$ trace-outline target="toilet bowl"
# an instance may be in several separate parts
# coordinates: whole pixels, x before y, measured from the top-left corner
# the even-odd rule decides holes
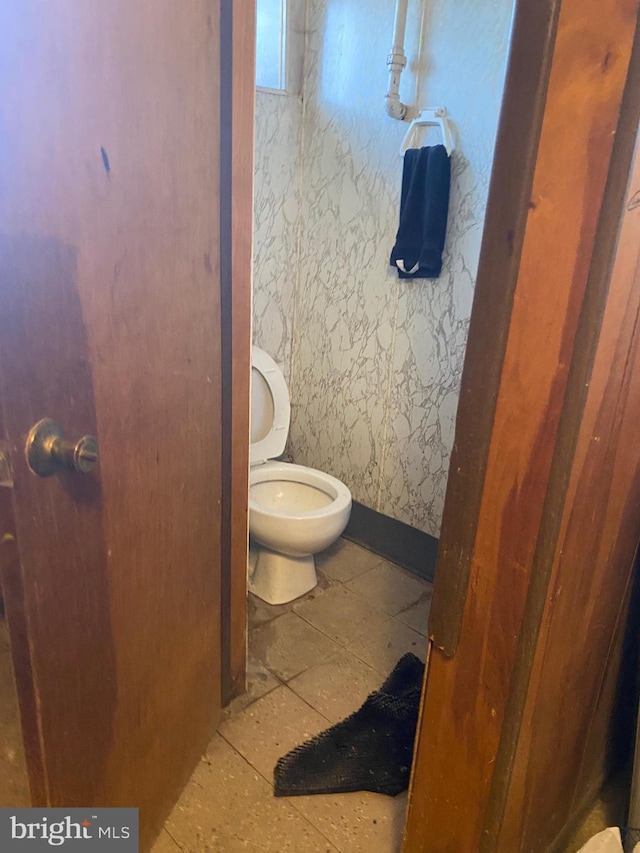
[[[317,577],[313,555],[331,545],[344,531],[351,512],[351,495],[347,487],[333,476],[312,468],[274,460],[283,453],[289,429],[290,407],[288,390],[280,369],[267,353],[254,346],[252,356],[251,430],[249,509],[249,528],[252,544],[249,572],[249,590],[269,604],[283,604],[302,596],[317,585]]]

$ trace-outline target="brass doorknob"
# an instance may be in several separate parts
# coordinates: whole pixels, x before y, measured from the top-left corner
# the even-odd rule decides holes
[[[66,438],[61,427],[48,417],[37,423],[30,431],[26,443],[26,454],[29,467],[34,474],[41,477],[48,477],[61,470],[69,470],[81,473],[88,473],[93,469],[98,459],[98,451],[96,439],[92,436],[86,435],[75,441]]]

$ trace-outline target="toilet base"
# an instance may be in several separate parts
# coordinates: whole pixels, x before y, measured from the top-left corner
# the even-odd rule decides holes
[[[259,545],[256,564],[251,574],[249,585],[250,592],[269,604],[276,605],[289,603],[310,591],[317,585],[317,578],[314,559],[312,555],[301,557],[291,557],[271,550]]]

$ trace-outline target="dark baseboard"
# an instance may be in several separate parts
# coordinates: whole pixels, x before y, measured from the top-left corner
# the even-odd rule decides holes
[[[438,540],[430,535],[411,526],[380,513],[354,501],[349,522],[343,534],[345,538],[358,544],[418,575],[432,582],[434,581],[438,547]]]

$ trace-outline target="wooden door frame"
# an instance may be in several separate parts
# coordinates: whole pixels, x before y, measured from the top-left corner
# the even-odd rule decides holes
[[[466,356],[440,545],[440,554],[430,626],[430,671],[454,657],[460,638],[470,585],[479,581],[473,574],[473,560],[489,463],[489,448],[506,361],[514,301],[521,276],[521,259],[537,203],[532,194],[545,118],[557,105],[558,94],[548,88],[559,55],[554,54],[560,13],[572,7],[576,21],[580,13],[573,0],[516,0],[508,68]],[[223,91],[233,106],[224,152],[231,177],[227,190],[227,233],[223,232],[223,301],[226,392],[224,455],[229,486],[222,512],[227,535],[223,549],[223,697],[226,701],[244,688],[246,647],[246,557],[250,352],[252,163],[254,76],[247,73],[247,56],[253,56],[254,33],[253,0],[226,0],[226,32],[230,30],[231,76],[222,76]],[[633,146],[631,128],[638,109],[629,88],[615,147],[604,145],[597,171],[595,205],[580,252],[590,259],[592,274],[599,261],[592,256],[598,220],[601,234],[613,227],[607,200],[618,198]],[[628,0],[624,43],[612,45],[600,58],[602,75],[612,81],[606,119],[616,125],[630,54],[638,3]],[[424,810],[430,794],[425,788],[419,741],[416,754],[405,845],[405,851],[435,850]],[[457,821],[481,821],[490,795],[491,777],[482,779],[466,814]],[[522,620],[529,583],[523,582],[518,592],[513,635],[508,642],[506,667],[510,674],[515,666],[517,628]],[[580,301],[574,307],[577,316],[563,354],[570,362],[584,342],[576,337]],[[546,474],[534,491],[540,505],[550,497],[551,456]],[[549,413],[547,441],[553,445],[560,435],[560,412]],[[542,529],[533,527],[527,541],[530,571]],[[555,396],[561,410],[569,391],[567,369]],[[499,733],[507,710],[507,693],[492,728]],[[599,258],[601,281],[606,271],[606,257]],[[482,582],[497,583],[498,568]],[[589,262],[583,271],[583,288],[589,273]],[[592,351],[587,348],[582,362],[586,365]],[[492,742],[496,759],[498,738]],[[455,823],[453,810],[447,818]]]
[[[640,99],[640,59],[636,34],[638,3],[612,0],[608,5],[560,0],[539,3],[517,0],[508,69],[462,383],[429,629],[430,655],[414,767],[404,851],[494,850],[505,799],[505,785],[512,768],[514,730],[523,700],[518,668],[529,664],[537,627],[529,616],[548,593],[540,563],[541,550],[554,547],[557,538],[558,508],[562,508],[574,447],[576,427],[584,401],[608,285],[608,277],[639,115]],[[540,376],[548,392],[547,409],[531,410],[532,427],[508,439],[502,419],[503,460],[497,460],[495,442],[500,400],[518,393],[518,365],[541,356],[533,335],[520,329],[521,339],[513,343],[518,306],[543,288],[545,245],[542,218],[556,216],[556,230],[551,239],[566,240],[574,262],[548,271],[568,299],[561,316],[545,318],[557,333],[557,350],[548,354],[549,366]],[[591,168],[581,187],[582,195],[559,193],[551,216],[539,187],[562,183],[552,156],[574,132],[581,135],[585,156],[592,155]],[[559,117],[570,93],[563,81],[575,73],[571,63],[580,62],[582,93],[591,92],[598,67],[603,87],[585,106],[584,123],[562,134]],[[511,512],[516,549],[497,541],[502,516]],[[609,14],[620,37],[607,44],[597,29]],[[520,464],[515,493],[498,468]],[[583,222],[580,234],[557,227],[562,217]],[[580,45],[590,39],[600,49],[582,63]],[[494,559],[504,546],[508,559]],[[434,709],[447,708],[448,721]],[[500,666],[486,663],[492,653]]]
[[[221,0],[221,113],[221,266],[223,389],[223,436],[222,575],[221,616],[222,644],[222,705],[245,690],[247,641],[247,566],[248,532],[249,412],[251,361],[252,250],[253,230],[253,144],[255,81],[255,0]]]

